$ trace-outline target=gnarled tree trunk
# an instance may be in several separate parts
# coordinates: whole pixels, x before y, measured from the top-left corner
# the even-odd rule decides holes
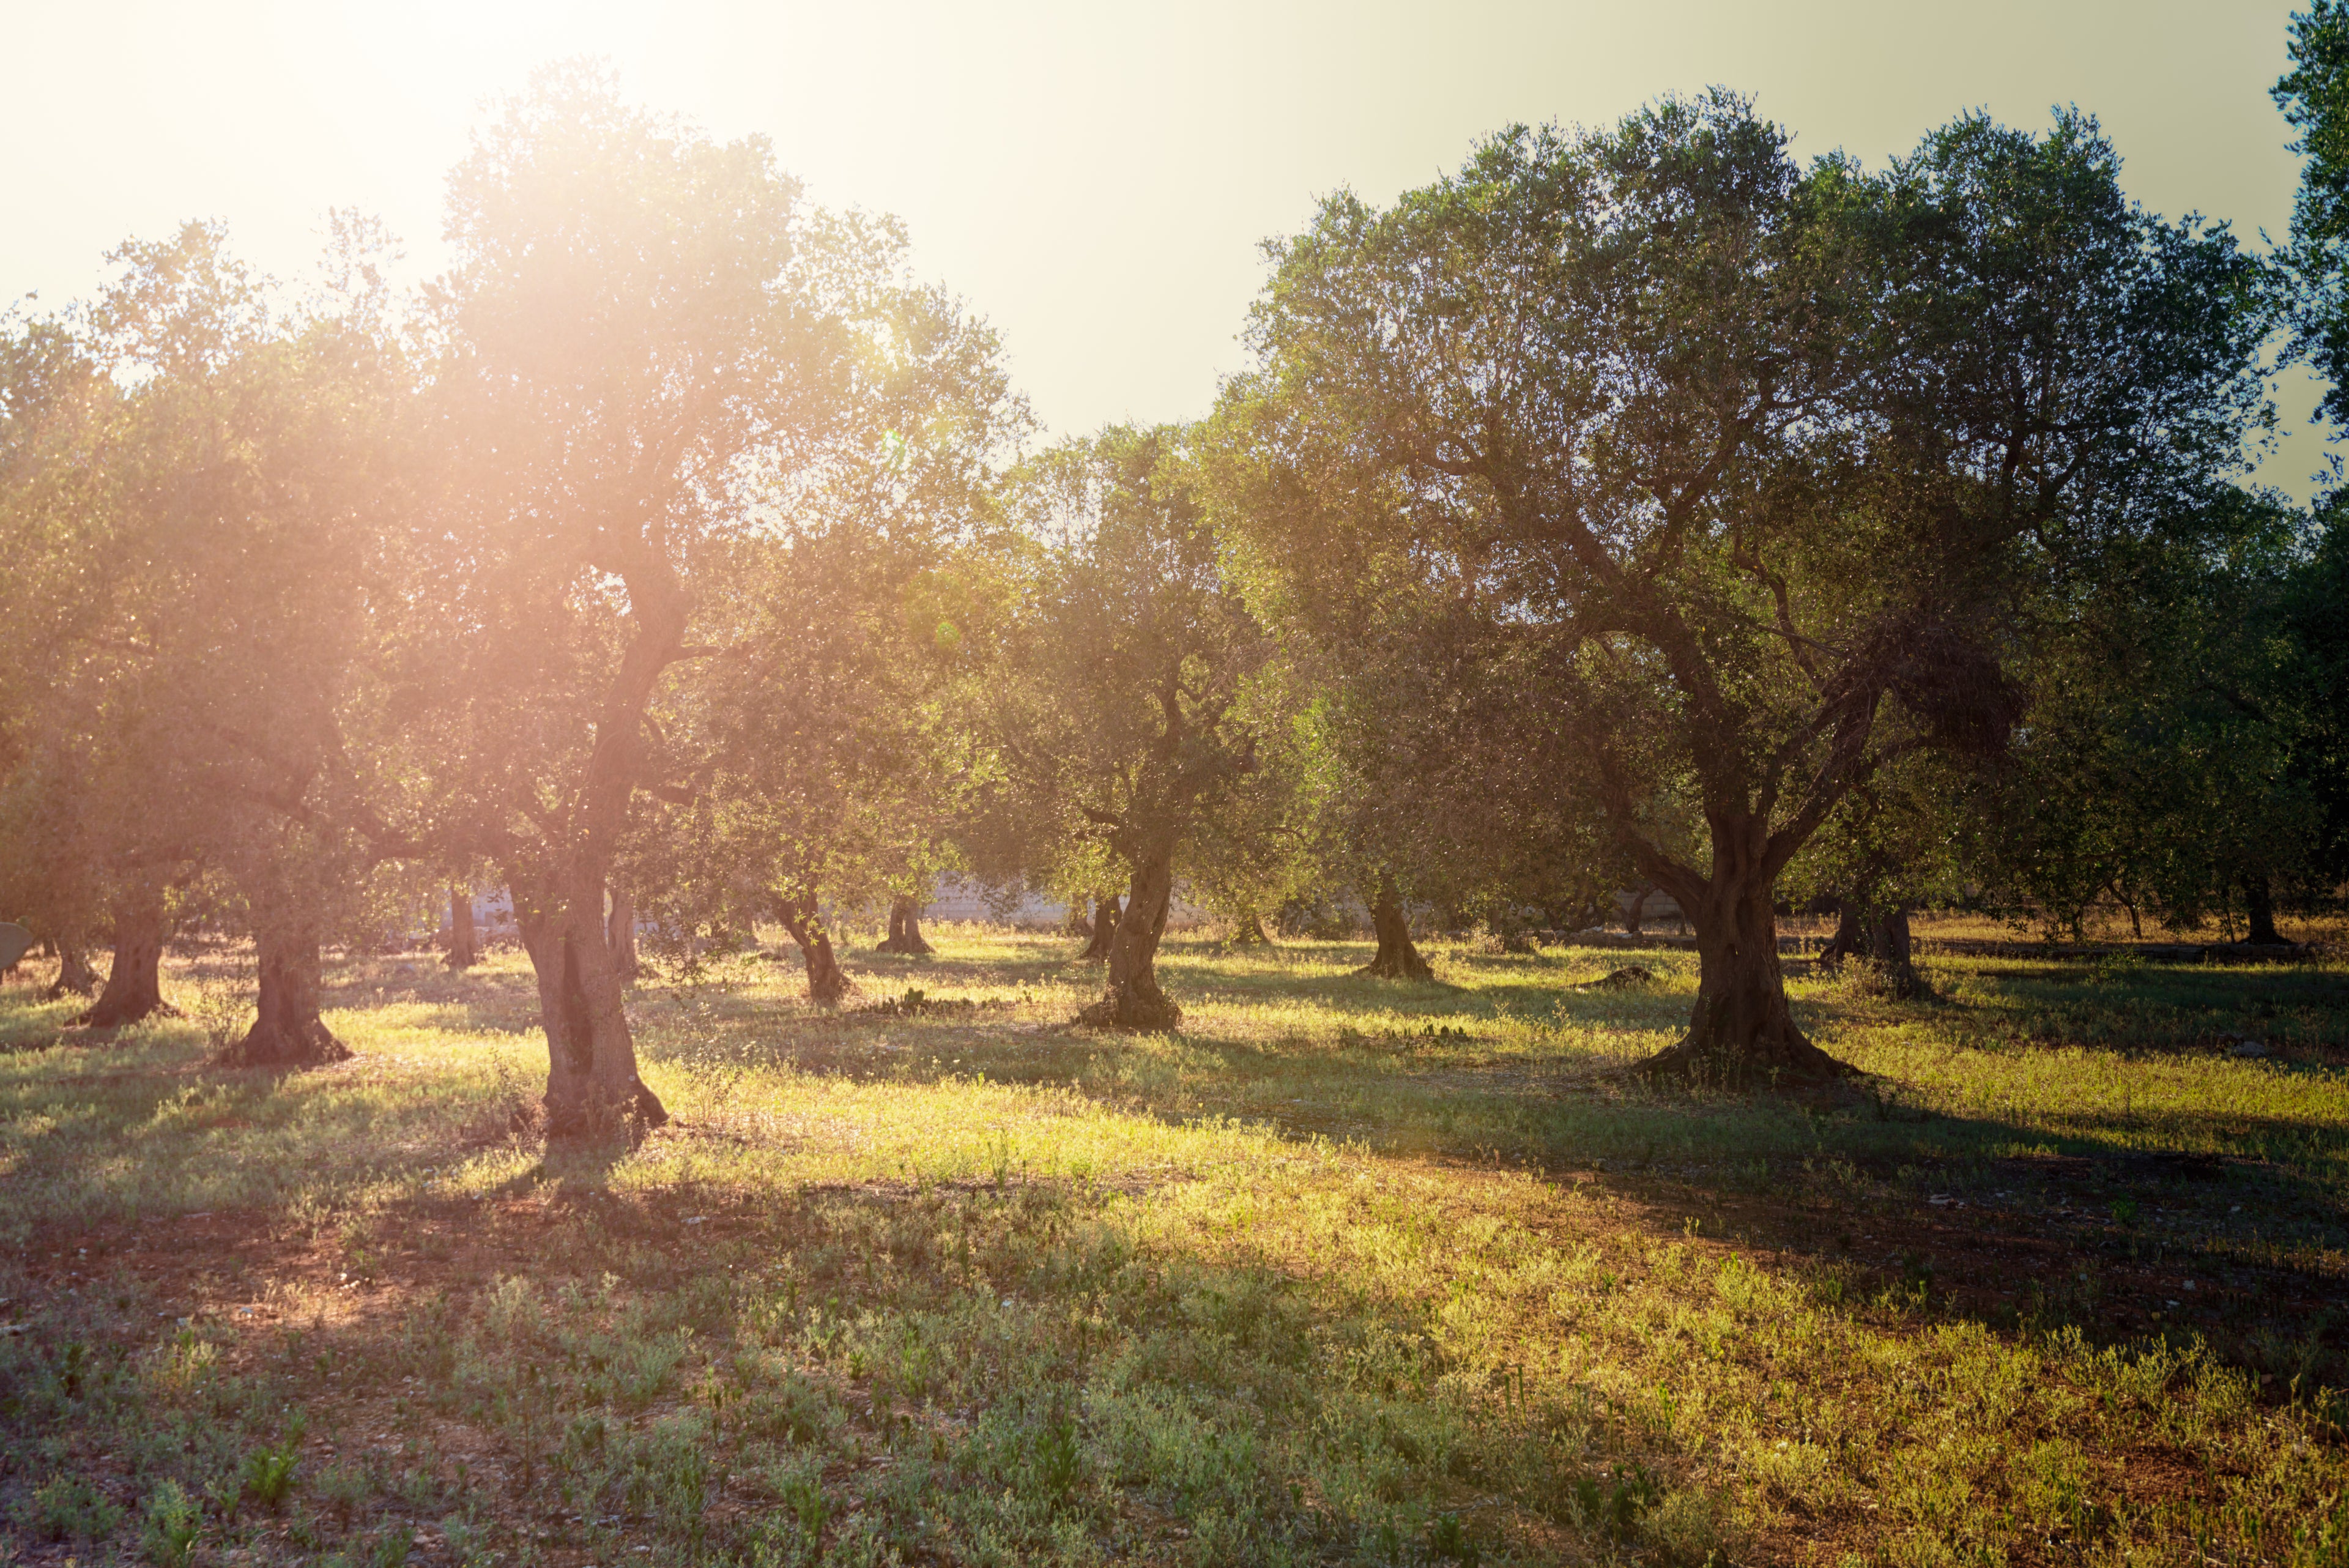
[[[552,886],[531,889],[522,878],[512,877],[517,922],[537,981],[543,1025],[550,1047],[550,1073],[545,1102],[550,1139],[633,1137],[668,1120],[666,1109],[637,1075],[621,983],[613,963],[604,922],[604,878],[584,873],[559,891]]]
[[[1115,920],[1109,950],[1105,996],[1080,1014],[1080,1021],[1093,1025],[1141,1031],[1168,1031],[1180,1025],[1181,1009],[1165,997],[1155,978],[1154,961],[1171,906],[1172,848],[1147,852],[1133,869],[1124,909]]]
[[[1715,826],[1715,867],[1709,880],[1699,884],[1690,876],[1684,887],[1667,886],[1693,928],[1700,957],[1700,988],[1688,1032],[1681,1041],[1639,1065],[1643,1075],[1737,1086],[1758,1086],[1837,1077],[1849,1071],[1806,1039],[1791,1017],[1779,961],[1770,872],[1754,858],[1738,856],[1736,841]]]
[[[1929,989],[1914,967],[1909,911],[1905,907],[1870,908],[1852,900],[1840,901],[1837,931],[1820,953],[1820,963],[1833,967],[1847,960],[1857,960],[1877,967],[1894,995],[1904,999],[1920,995]]]
[[[1110,955],[1122,916],[1117,895],[1112,894],[1095,899],[1095,912],[1087,946],[1079,956],[1081,961],[1106,960]]]
[[[625,882],[616,881],[610,887],[610,907],[605,928],[606,940],[615,971],[623,981],[637,977],[640,966],[636,940],[636,915],[632,898]]]
[[[471,890],[452,884],[449,889],[450,915],[450,935],[446,964],[451,971],[464,971],[478,962],[478,954]]]
[[[67,994],[88,996],[98,989],[98,977],[89,961],[87,948],[78,935],[58,937],[56,944],[59,963],[58,976],[44,993],[47,1000],[57,1001]]]
[[[581,776],[575,816],[527,876],[508,868],[517,919],[538,982],[543,1025],[551,1049],[546,1106],[549,1139],[634,1137],[668,1120],[667,1112],[638,1075],[620,973],[614,963],[605,920],[606,884],[636,790],[647,771],[643,749],[646,712],[663,671],[678,658],[691,603],[674,572],[657,553],[625,552],[620,568],[635,628],[595,714],[594,742]]]
[[[255,900],[263,917],[254,932],[259,971],[258,1017],[246,1034],[222,1051],[222,1064],[237,1066],[302,1067],[320,1065],[348,1059],[353,1053],[324,1025],[320,1013],[322,971],[319,934],[315,921],[301,914],[270,909],[268,898]]]
[[[912,956],[928,956],[935,950],[923,937],[918,923],[921,906],[919,901],[909,896],[895,896],[892,900],[887,938],[876,947],[878,951]]]
[[[801,950],[807,973],[810,999],[822,1005],[833,1005],[843,998],[853,988],[853,984],[839,966],[830,938],[822,922],[814,899],[779,899],[781,920]]]
[[[129,888],[116,903],[113,955],[108,978],[95,1003],[74,1022],[95,1028],[109,1028],[133,1023],[157,1013],[173,1014],[160,994],[160,961],[166,932],[163,888],[160,883],[143,882]]]
[[[1420,981],[1433,981],[1433,971],[1412,940],[1408,919],[1392,876],[1382,872],[1376,886],[1371,909],[1378,947],[1371,962],[1355,972],[1364,975]]]

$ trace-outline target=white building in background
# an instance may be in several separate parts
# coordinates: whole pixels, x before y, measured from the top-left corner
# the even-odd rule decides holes
[[[1026,888],[1008,905],[986,884],[953,876],[941,877],[919,917],[925,921],[960,921],[1057,930],[1066,927],[1068,905]],[[511,894],[502,887],[474,890],[471,899],[476,939],[519,938]],[[1636,890],[1618,892],[1614,898],[1618,924],[1627,924],[1636,900],[1641,924],[1647,930],[1685,926],[1685,916],[1669,895],[1651,888],[1642,898]],[[1210,921],[1210,912],[1183,898],[1179,885],[1169,913],[1169,930],[1190,930]],[[870,910],[844,911],[827,906],[823,913],[829,921],[846,914],[866,923],[886,919],[886,905]],[[1350,891],[1338,895],[1339,905],[1368,929],[1368,912]],[[439,900],[436,931],[444,939],[451,929],[446,897]],[[657,923],[640,912],[636,923],[640,937],[657,934]],[[1414,921],[1424,921],[1432,911],[1414,907]]]
[[[493,936],[518,936],[518,926],[511,896],[507,889],[502,887],[474,890],[471,895],[472,919],[477,940],[486,940]],[[445,896],[440,899],[436,930],[445,937],[451,929],[450,911]]]
[[[962,921],[1008,924],[1018,928],[1060,929],[1067,923],[1067,904],[1026,888],[1008,906],[984,884],[951,876],[941,878],[919,916],[924,921]],[[474,889],[471,900],[477,940],[520,936],[510,892],[502,887]],[[1169,912],[1168,929],[1187,930],[1206,921],[1208,912],[1186,900],[1177,889]],[[439,901],[435,929],[444,940],[450,931],[450,911],[445,896]],[[657,932],[657,922],[640,913],[636,922],[640,937]],[[855,913],[864,920],[885,919],[886,906]],[[843,911],[826,907],[825,919],[837,920]]]
[[[925,921],[968,921],[1008,924],[1021,928],[1059,929],[1066,925],[1068,904],[1025,888],[1009,908],[984,884],[951,876],[941,877],[920,915]],[[1183,898],[1179,886],[1171,902],[1167,925],[1170,930],[1190,929],[1207,920],[1208,912]]]

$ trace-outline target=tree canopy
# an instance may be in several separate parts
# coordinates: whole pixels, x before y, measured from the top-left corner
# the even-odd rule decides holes
[[[55,951],[61,990],[95,990],[91,950],[113,949],[94,1027],[151,1013],[175,921],[249,933],[260,993],[233,1059],[286,1067],[337,1055],[321,1012],[322,949],[430,886],[502,884],[535,974],[554,1137],[639,1133],[667,1115],[637,1074],[627,994],[639,919],[657,961],[685,964],[779,922],[802,953],[814,1004],[841,1001],[843,920],[887,904],[897,940],[944,873],[1066,898],[1108,968],[1089,1026],[1179,1028],[1154,961],[1182,898],[1250,938],[1283,906],[1368,915],[1377,977],[1433,979],[1410,922],[1481,923],[1507,942],[1600,919],[1624,889],[1661,888],[1693,924],[1702,979],[1687,1035],[1647,1071],[1740,1084],[1837,1074],[1787,1007],[1775,922],[1790,898],[1840,912],[1836,950],[1908,969],[1909,912],[1961,898],[2062,930],[2103,906],[2273,938],[2278,904],[2335,898],[2349,866],[2338,500],[2302,510],[2245,483],[2245,452],[2268,426],[2261,355],[2282,324],[2340,393],[2344,11],[2327,2],[2299,18],[2280,99],[2310,161],[2289,254],[2254,257],[2223,226],[2144,212],[2094,119],[2066,111],[2035,132],[1963,116],[1885,166],[1790,156],[1787,133],[1729,91],[1661,99],[1609,127],[1505,129],[1450,174],[1381,208],[1342,192],[1268,251],[1244,370],[1197,425],[1119,426],[1042,446],[988,323],[913,267],[896,223],[812,207],[761,138],[725,140],[627,102],[595,67],[552,67],[497,108],[448,181],[449,270],[412,296],[389,287],[380,231],[343,214],[318,282],[299,289],[243,266],[214,223],[120,247],[97,300],[0,329],[0,606],[20,652],[0,673],[0,898]]]
[[[1486,670],[1521,681],[1515,697],[1569,739],[1581,796],[1640,867],[1691,915],[1706,962],[1690,1036],[1659,1066],[1732,1076],[1833,1070],[1793,1025],[1778,975],[1772,902],[1777,877],[1855,785],[1911,751],[1999,752],[2023,707],[2009,654],[2022,602],[2047,579],[2089,570],[2112,543],[2196,524],[2259,413],[2257,268],[2223,230],[2162,223],[2126,200],[2110,145],[2077,115],[2037,137],[1967,118],[1875,176],[1837,157],[1801,170],[1744,100],[1719,93],[1661,103],[1600,131],[1511,130],[1485,143],[1459,173],[1377,213],[1350,194],[1329,200],[1310,231],[1274,247],[1275,275],[1251,328],[1263,368],[1230,389],[1266,472],[1228,524],[1295,573],[1331,538],[1363,576],[1436,587],[1482,622]],[[1510,727],[1483,726],[1477,738],[1503,768],[1520,742]],[[1700,853],[1674,842],[1681,821],[1699,825]]]

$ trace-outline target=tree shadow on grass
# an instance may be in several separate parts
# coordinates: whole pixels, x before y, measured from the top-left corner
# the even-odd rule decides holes
[[[1879,1079],[1816,1096],[1738,1096],[1661,1090],[1599,1076],[1597,1059],[1489,1037],[1505,1022],[1650,1038],[1678,1026],[1687,997],[1668,988],[1631,994],[1570,991],[1578,963],[1472,992],[1439,992],[1272,966],[1237,979],[1197,956],[1185,992],[1195,1027],[1161,1038],[895,1019],[885,1029],[763,1036],[768,1058],[813,1072],[922,1082],[983,1071],[991,1082],[1051,1084],[1174,1123],[1222,1114],[1296,1137],[1351,1139],[1380,1154],[1442,1163],[1515,1165],[1620,1189],[1653,1210],[1658,1231],[1723,1223],[1804,1268],[1846,1269],[1936,1312],[2009,1329],[2068,1322],[2103,1339],[2204,1334],[2230,1358],[2265,1372],[2340,1380],[2339,1346],[2322,1314],[2343,1289],[2349,1133],[2319,1116],[2260,1112],[2295,1079],[2321,1091],[2338,1075],[2310,1062],[2195,1070],[2256,1073],[2244,1108],[2054,1109],[2019,1119],[1948,1108],[1949,1091]],[[1954,1036],[1943,1057],[1977,1060],[1984,1072],[2033,1067],[2033,1046],[1971,1053],[1961,1037],[1985,1020],[1982,977],[1969,977],[1974,997],[1920,1006],[1806,985],[1797,1005],[1808,1025],[1834,1038],[1920,1021]],[[2200,1030],[2276,1005],[2263,974],[2202,976],[2189,994],[2196,1005],[2230,1008]],[[1312,1027],[1283,1034],[1218,1035],[1210,1022],[1220,1004],[1278,1001],[1304,1009]],[[2035,975],[2033,997],[2100,996],[2109,981],[2085,973],[2062,987]],[[2154,1071],[2161,1064],[2114,1058],[2107,1072]],[[1392,1022],[1400,1002],[1430,1037]],[[747,1038],[761,1036],[754,1006],[738,1014]],[[2305,976],[2292,995],[2330,983]]]
[[[471,1205],[407,1202],[315,1247],[252,1226],[207,1227],[198,1245],[253,1260],[243,1278],[191,1268],[189,1238],[114,1237],[78,1258],[88,1291],[67,1292],[64,1273],[11,1281],[37,1293],[28,1333],[9,1346],[17,1399],[0,1411],[0,1430],[24,1454],[73,1451],[99,1484],[125,1492],[169,1476],[190,1496],[236,1496],[254,1453],[299,1452],[288,1496],[212,1521],[214,1550],[285,1537],[356,1553],[456,1516],[481,1545],[529,1555],[565,1520],[564,1544],[602,1560],[632,1547],[681,1556],[812,1560],[856,1520],[893,1552],[936,1556],[945,1539],[1041,1556],[1076,1532],[1170,1558],[1208,1532],[1237,1561],[1325,1560],[1381,1539],[1412,1561],[1428,1540],[1521,1559],[1578,1558],[1635,1542],[1703,1552],[1716,1506],[1700,1484],[1670,1511],[1695,1460],[1641,1406],[1526,1380],[1441,1344],[1420,1303],[1302,1280],[1278,1257],[1134,1232],[1122,1198],[1056,1182],[957,1189],[807,1190],[778,1201],[686,1190],[614,1194],[570,1166],[558,1182],[519,1185]],[[120,1299],[132,1332],[109,1322],[100,1298]]]

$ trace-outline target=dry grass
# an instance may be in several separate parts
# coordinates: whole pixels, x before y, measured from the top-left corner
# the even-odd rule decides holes
[[[1852,980],[1796,979],[1806,1025],[1874,1075],[1860,1093],[1802,1099],[1645,1095],[1603,1071],[1669,1041],[1693,989],[1689,958],[1652,954],[1653,988],[1581,992],[1619,952],[1434,953],[1449,989],[1356,981],[1354,946],[1174,947],[1165,978],[1189,1011],[1181,1035],[1130,1040],[1067,1027],[1094,976],[1046,940],[974,929],[944,932],[935,962],[859,956],[860,996],[833,1015],[796,1002],[797,969],[752,960],[635,995],[648,1075],[678,1119],[638,1150],[547,1155],[512,1129],[543,1065],[527,971],[512,954],[459,979],[421,960],[347,965],[330,1020],[358,1055],[294,1079],[213,1070],[190,1022],[75,1041],[26,988],[0,998],[1,1558],[467,1563],[2339,1563],[2349,1551],[2349,1471],[2340,1421],[2349,1179],[2349,979],[2337,965],[2276,971],[1940,960],[1937,1003],[1890,1003]],[[2240,1060],[2221,1042],[2249,1034],[2277,1054]]]

